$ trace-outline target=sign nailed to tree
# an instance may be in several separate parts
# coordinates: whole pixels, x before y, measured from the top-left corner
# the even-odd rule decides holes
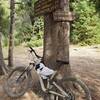
[[[60,11],[56,11],[54,12],[53,13],[53,17],[55,21],[73,21],[75,18],[75,13],[71,12]]]
[[[39,0],[35,3],[34,7],[34,11],[36,17],[37,16],[43,15],[43,14],[52,12],[60,7],[60,0]]]

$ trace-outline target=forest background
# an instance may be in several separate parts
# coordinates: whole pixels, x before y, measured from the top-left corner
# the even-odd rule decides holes
[[[88,45],[96,44],[100,44],[100,1],[98,0],[71,0],[70,7],[71,11],[74,11],[76,14],[76,20],[72,22],[71,23],[71,31],[70,38],[71,44]],[[15,13],[15,17],[14,38],[14,42],[15,46],[22,44],[26,45],[26,43],[33,46],[41,46],[43,43],[43,32],[44,28],[43,17],[34,18],[34,3],[37,1],[35,0],[16,0]],[[1,23],[0,21],[0,26],[2,30],[2,42],[3,46],[8,46],[9,27],[10,21],[9,23],[10,15],[10,7],[9,0],[0,0],[0,17]]]

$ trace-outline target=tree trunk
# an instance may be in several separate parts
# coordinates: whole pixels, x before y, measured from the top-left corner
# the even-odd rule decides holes
[[[0,33],[0,75],[3,75],[4,73],[4,69],[5,65],[3,57],[2,49],[1,40],[1,31]]]
[[[71,71],[69,57],[69,41],[70,27],[69,23],[63,22],[61,22],[60,25],[60,30],[58,36],[58,41],[59,45],[58,48],[58,52],[57,56],[58,60],[68,62],[68,64],[64,64],[60,67],[59,71],[60,70],[61,75],[63,75],[63,77],[66,76],[70,76],[71,75]]]
[[[44,53],[43,51],[44,62],[47,66],[54,69],[54,70],[58,70],[59,72],[62,76],[63,77],[69,75],[67,76],[71,75],[71,72],[70,63],[68,64],[62,64],[61,66],[57,66],[60,64],[57,62],[56,61],[58,60],[66,62],[69,62],[69,38],[70,30],[70,26],[69,22],[55,22],[53,19],[53,18],[52,14],[48,14],[44,16],[44,26],[45,24],[44,29]],[[63,0],[61,3],[61,7],[60,11],[70,12],[69,11],[69,1],[67,0]]]
[[[2,42],[1,44],[2,38],[2,21],[1,23],[2,19],[2,14],[0,17],[0,75],[6,74],[7,69],[4,61],[2,49]]]
[[[57,40],[58,36],[57,38],[58,34],[58,30],[57,26],[58,28],[58,23],[53,21],[53,17],[52,14],[47,14],[49,15],[45,15],[44,18],[44,27],[45,25],[44,30],[44,50],[43,55],[44,59],[43,57],[44,61],[44,63],[49,67],[53,69],[56,69],[56,65],[57,53],[57,49],[58,45]]]
[[[14,20],[15,6],[15,1],[14,0],[10,0],[10,10],[11,8],[10,15],[10,24],[9,37],[9,45],[8,58],[8,66],[13,67],[13,55],[14,41],[14,35],[13,37],[14,29]]]

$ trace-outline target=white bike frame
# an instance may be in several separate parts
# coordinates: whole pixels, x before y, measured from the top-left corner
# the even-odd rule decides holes
[[[69,97],[69,96],[58,84],[54,81],[52,82],[52,86],[50,82],[53,78],[54,78],[57,73],[56,70],[54,74],[50,76],[51,77],[45,80],[47,80],[47,84],[46,87],[45,87],[43,79],[40,75],[36,72],[39,78],[39,83],[40,81],[41,88],[43,92],[52,94],[57,96],[58,99],[58,96],[65,98],[63,97]],[[52,91],[51,87],[53,86],[57,88],[58,91],[59,89],[59,93],[58,93],[54,91]],[[31,76],[33,74],[32,71],[33,73],[33,69],[31,72]],[[58,100],[57,98],[56,100]]]

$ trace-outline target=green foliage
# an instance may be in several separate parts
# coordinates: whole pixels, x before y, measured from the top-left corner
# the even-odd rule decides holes
[[[86,45],[99,44],[100,42],[100,0],[71,0],[71,10],[73,9],[77,14],[79,16],[73,23],[71,27],[71,38],[70,38],[72,43],[75,44]],[[34,3],[38,0],[16,0],[16,2],[21,2],[21,4],[16,5],[15,23],[14,34],[14,38],[15,45],[19,45],[24,42],[28,43],[28,45],[37,46],[39,46],[43,44],[43,32],[44,28],[43,17],[35,18],[34,20]],[[10,9],[8,9],[9,7],[9,0],[0,0],[0,16],[2,20],[1,19],[1,24],[3,35],[3,45],[7,46],[8,44],[8,40],[9,24],[9,19]],[[34,27],[33,25],[30,18],[30,15],[33,16],[34,21],[35,19]]]
[[[15,41],[16,39],[15,44],[20,44],[24,42],[28,43],[27,42],[29,43],[27,44],[32,44],[33,42],[33,46],[35,43],[37,47],[39,45],[42,44],[41,40],[42,42],[43,28],[44,25],[43,24],[43,19],[42,17],[36,18],[35,17],[35,22],[33,27],[30,17],[30,13],[33,14],[34,14],[34,12],[33,8],[35,0],[22,0],[22,4],[17,6],[16,9],[17,18],[16,22],[16,26],[15,26],[16,28]],[[36,43],[37,41],[37,45]]]
[[[91,1],[90,3],[89,0],[83,0],[78,3],[74,3],[76,2],[72,3],[75,13],[76,11],[79,16],[79,18],[76,18],[78,19],[74,21],[74,24],[72,24],[71,40],[72,43],[76,44],[78,43],[82,45],[89,45],[97,43],[100,43],[100,39],[98,39],[98,35],[100,37],[99,33],[100,31],[100,27],[99,29],[100,23],[100,19],[98,13],[96,13],[95,4],[94,5]]]
[[[27,46],[38,47],[43,45],[43,39],[32,39],[31,41],[27,43]]]
[[[43,19],[42,18],[38,18],[38,20],[37,18],[35,22],[33,27],[30,23],[26,22],[23,21],[20,26],[19,22],[18,24],[17,22],[18,26],[17,28],[18,28],[15,35],[15,41],[16,39],[15,44],[17,43],[17,45],[22,43],[25,42],[27,43],[28,41],[31,45],[33,41],[33,45],[37,43],[35,42],[38,42],[37,45],[36,46],[40,45],[38,44],[43,44],[41,43],[43,42],[39,43],[41,40],[42,42],[43,36],[42,38],[43,34]]]
[[[9,8],[8,1],[9,0],[0,0],[0,11],[1,23],[2,31],[3,35],[7,36],[9,23],[9,13],[8,6]]]
[[[35,19],[34,28],[34,35],[36,35],[38,39],[41,39],[43,35],[44,26],[43,19],[44,18],[40,17]]]
[[[6,46],[8,45],[8,41],[7,36],[8,38],[8,33],[9,19],[9,13],[8,6],[9,8],[8,1],[9,0],[0,0],[0,25],[1,29],[0,30],[2,33],[2,35],[3,45]]]

